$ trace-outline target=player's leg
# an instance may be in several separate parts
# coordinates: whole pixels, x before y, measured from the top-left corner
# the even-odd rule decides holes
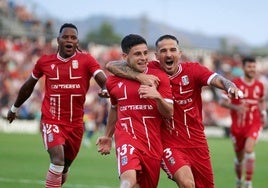
[[[160,168],[161,160],[157,159],[153,159],[150,157],[146,155],[143,155],[140,157],[141,161],[142,170],[137,172],[137,181],[140,187],[150,188],[154,188],[158,187],[158,184],[160,176]]]
[[[175,173],[173,178],[176,183],[177,183],[178,187],[183,188],[194,188],[195,186],[194,178],[191,170],[189,166],[188,165],[184,165],[186,166],[183,166],[179,169]]]
[[[245,138],[239,135],[232,133],[232,141],[235,154],[234,164],[234,168],[236,176],[236,186],[237,188],[241,188],[243,185],[243,177],[244,159],[244,152]]]
[[[246,188],[251,188],[252,186],[252,178],[254,170],[255,164],[255,155],[254,150],[256,142],[254,138],[248,137],[250,138],[247,138],[245,146],[245,167],[246,175],[245,180],[246,180],[245,184]]]
[[[72,161],[65,158],[65,162],[64,169],[62,175],[62,182],[61,183],[62,185],[66,182],[69,172]]]
[[[243,159],[241,159],[242,157],[238,157],[241,156],[245,155],[243,153],[245,152],[238,152],[240,153],[236,153],[236,158],[234,160],[234,166],[236,177],[236,186],[237,188],[241,188],[243,185],[243,168],[244,164]],[[240,159],[240,160],[237,159],[240,158]]]
[[[47,173],[46,180],[46,188],[55,187],[55,188],[59,188],[61,187],[62,179],[62,174],[64,167],[64,156],[63,145],[59,145],[48,149],[48,152],[50,156],[50,160],[51,162]]]
[[[165,171],[169,178],[175,181],[178,187],[183,188],[191,188],[195,187],[194,177],[193,176],[190,166],[189,158],[189,154],[187,149],[166,148],[164,150],[164,155],[162,161],[162,169]]]
[[[128,170],[124,172],[120,175],[120,188],[131,188],[135,187],[136,183],[137,185],[136,170],[132,169],[134,170]]]
[[[83,136],[84,132],[83,126],[80,126],[76,127],[70,127],[65,129],[65,133],[66,131],[68,134],[68,138],[67,136],[65,141],[64,148],[64,169],[62,175],[62,180],[61,184],[64,184],[66,181],[68,176],[69,170],[70,172],[70,167],[72,163],[75,159],[79,152]]]
[[[208,147],[202,147],[204,148],[188,149],[190,150],[189,154],[191,162],[191,168],[195,183],[195,186],[199,188],[213,188],[215,187],[214,182],[214,178],[211,161]],[[202,153],[202,155],[199,154]]]
[[[63,145],[64,143],[64,139],[62,135],[62,130],[60,125],[50,124],[52,123],[48,122],[41,120],[41,126],[43,142],[46,149],[49,154],[50,159],[50,163],[46,178],[46,187],[50,187],[61,188],[62,174],[64,167],[64,149]]]

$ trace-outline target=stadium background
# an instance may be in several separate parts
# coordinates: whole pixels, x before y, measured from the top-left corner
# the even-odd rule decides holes
[[[24,80],[28,77],[35,62],[41,54],[54,52],[57,50],[55,27],[53,20],[46,20],[38,17],[28,10],[26,6],[6,0],[1,0],[0,3],[0,93],[0,134],[39,134],[39,123],[41,99],[43,96],[43,81],[38,83],[32,96],[20,109],[17,120],[10,126],[5,119],[8,110],[14,101],[18,91]],[[206,134],[210,137],[216,137],[221,138],[228,137],[228,129],[230,122],[229,111],[219,106],[217,102],[220,96],[220,91],[207,87],[203,91],[203,98],[204,104],[203,106],[204,122],[206,126]],[[241,74],[241,57],[237,54],[227,54],[199,49],[184,49],[185,53],[184,60],[197,60],[217,72],[230,79]],[[120,58],[120,50],[117,44],[107,46],[98,44],[84,44],[82,49],[88,51],[96,57],[107,74],[109,74],[104,68],[106,63],[111,60]],[[87,105],[92,107],[93,103],[106,109],[109,105],[107,101],[96,100],[96,93],[98,88],[92,80],[92,86],[88,94],[86,106]],[[266,68],[268,63],[267,57],[258,57],[259,67],[258,66],[259,78],[267,85],[268,68]],[[266,142],[268,139],[267,129],[265,129],[260,139]],[[101,134],[103,127],[96,127],[97,134]],[[94,136],[92,141],[94,143]]]

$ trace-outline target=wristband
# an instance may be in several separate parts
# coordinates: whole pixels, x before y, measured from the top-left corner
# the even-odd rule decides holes
[[[108,90],[106,89],[102,89],[102,92],[108,93]]]
[[[15,108],[14,103],[11,107],[10,111],[13,113],[16,113],[17,112],[19,108],[16,107]]]

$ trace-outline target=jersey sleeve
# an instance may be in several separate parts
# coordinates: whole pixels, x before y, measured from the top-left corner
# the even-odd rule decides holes
[[[113,82],[114,78],[113,80],[114,76],[112,75],[111,75],[107,77],[106,86],[107,89],[110,96],[110,101],[112,106],[116,106],[117,105],[117,101],[113,95],[111,93],[112,88],[114,87]]]
[[[100,65],[97,61],[92,55],[88,54],[85,55],[87,56],[89,63],[89,67],[90,73],[94,76],[101,71],[101,69]]]
[[[172,102],[172,95],[170,81],[166,73],[165,73],[161,71],[159,71],[159,73],[157,75],[161,81],[159,86],[158,89],[159,93],[161,94],[163,98],[169,102]]]
[[[210,70],[205,66],[201,64],[196,62],[196,64],[195,62],[193,68],[192,72],[193,71],[197,81],[201,83],[200,84],[204,86],[209,85],[212,79],[213,78],[218,74]]]
[[[32,76],[34,79],[38,79],[42,77],[44,73],[43,74],[42,67],[42,62],[43,56],[39,58],[35,64],[33,69],[32,72]]]

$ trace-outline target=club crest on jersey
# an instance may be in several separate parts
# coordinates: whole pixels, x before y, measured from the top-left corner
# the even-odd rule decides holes
[[[72,63],[72,67],[73,69],[77,69],[78,67],[78,60],[73,60]]]
[[[127,156],[123,156],[121,159],[121,165],[124,166],[128,163],[128,159]]]
[[[182,76],[181,80],[183,85],[188,85],[189,83],[189,79],[187,75],[183,76]]]

